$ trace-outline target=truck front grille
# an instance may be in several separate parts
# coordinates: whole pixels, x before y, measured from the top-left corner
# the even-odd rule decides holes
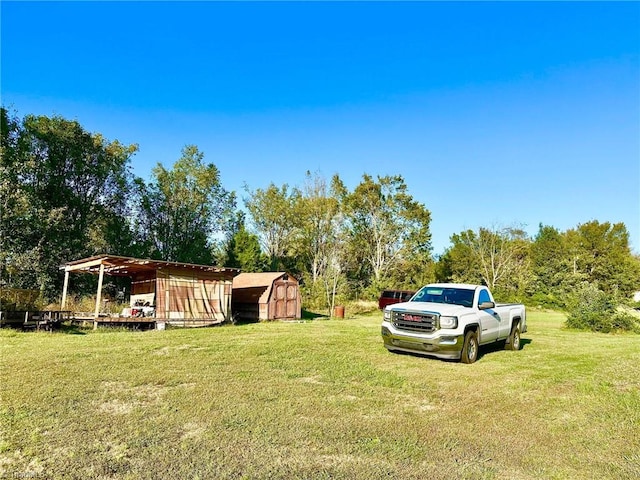
[[[399,329],[429,333],[435,331],[437,327],[437,314],[401,312],[393,311],[392,314],[392,322],[395,327]]]

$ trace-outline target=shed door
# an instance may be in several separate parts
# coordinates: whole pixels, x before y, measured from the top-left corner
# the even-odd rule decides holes
[[[275,281],[275,303],[276,305],[275,318],[296,318],[298,309],[297,300],[297,284],[281,281]]]

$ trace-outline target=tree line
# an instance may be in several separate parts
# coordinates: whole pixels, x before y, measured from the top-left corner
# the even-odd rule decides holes
[[[519,226],[488,226],[452,234],[450,247],[437,259],[432,255],[429,209],[412,197],[402,176],[364,176],[351,191],[337,174],[328,179],[315,172],[307,172],[301,186],[274,185],[256,189],[245,188],[241,198],[224,188],[218,168],[195,146],[187,144],[173,166],[156,165],[148,182],[134,175],[130,163],[139,146],[122,144],[86,130],[76,121],[54,117],[27,115],[21,118],[2,107],[1,113],[0,216],[0,286],[40,290],[42,298],[53,300],[60,296],[62,277],[59,267],[68,261],[99,254],[108,254],[240,268],[244,271],[286,270],[302,281],[307,307],[332,309],[336,302],[358,299],[375,299],[384,288],[415,289],[433,280],[487,284],[499,298],[556,308],[569,308],[575,293],[586,285],[621,303],[640,287],[640,258],[632,253],[625,224],[592,221],[563,232],[542,224],[533,239]],[[86,284],[74,282],[79,292],[94,290],[89,279]]]

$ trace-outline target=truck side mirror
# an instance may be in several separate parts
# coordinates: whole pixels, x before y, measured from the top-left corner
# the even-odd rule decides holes
[[[480,303],[478,308],[481,310],[491,309],[495,307],[495,303],[490,301],[487,301]]]

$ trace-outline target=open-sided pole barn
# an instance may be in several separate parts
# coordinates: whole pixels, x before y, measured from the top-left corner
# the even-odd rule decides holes
[[[99,321],[103,279],[104,275],[125,276],[131,278],[131,298],[143,298],[155,307],[155,320],[177,325],[205,325],[225,322],[231,318],[231,301],[233,277],[239,273],[238,269],[145,259],[106,255],[101,255],[70,262],[64,266],[65,274],[61,308],[65,310],[70,272],[98,274],[98,284],[94,317],[94,328]]]

